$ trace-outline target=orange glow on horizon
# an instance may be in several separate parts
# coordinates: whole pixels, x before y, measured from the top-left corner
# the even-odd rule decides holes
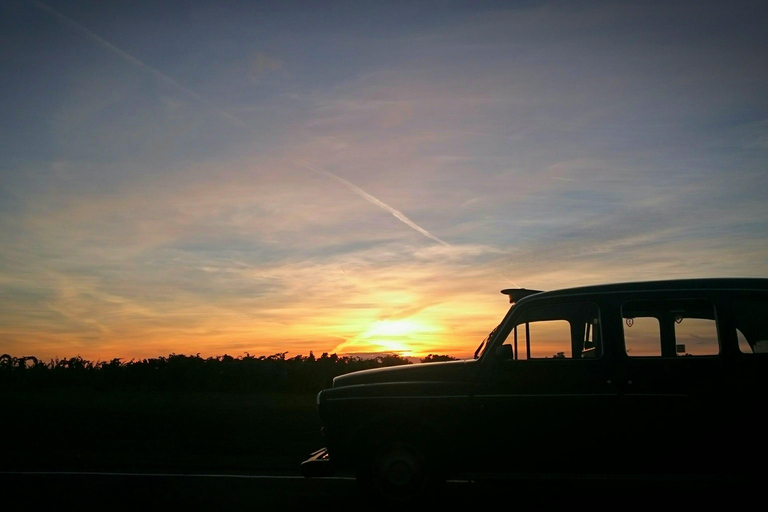
[[[327,302],[301,300],[271,308],[255,309],[225,307],[221,304],[189,303],[155,311],[148,309],[139,316],[132,314],[119,317],[100,317],[100,329],[86,332],[41,329],[37,332],[10,332],[4,351],[16,357],[33,356],[45,361],[80,356],[91,361],[108,361],[118,357],[124,360],[164,357],[172,354],[199,355],[204,358],[228,355],[237,357],[249,354],[256,357],[288,352],[287,357],[308,356],[311,351],[317,356],[325,352],[340,355],[395,354],[405,357],[424,357],[430,354],[448,355],[459,358],[470,357],[481,340],[498,324],[509,305],[502,297],[480,292],[449,297],[443,296],[439,302],[432,299],[433,293],[419,294],[397,290],[377,293],[375,305],[369,299],[370,292],[353,297],[336,298]]]
[[[391,352],[406,356],[424,355],[416,348],[422,345],[437,333],[441,331],[440,327],[427,320],[411,317],[409,318],[391,320],[387,319],[375,321],[359,335],[352,338],[338,345],[334,351],[339,352],[371,353]]]

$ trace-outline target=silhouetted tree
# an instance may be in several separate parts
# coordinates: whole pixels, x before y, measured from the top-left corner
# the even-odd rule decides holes
[[[248,354],[236,358],[228,354],[204,359],[199,355],[172,354],[164,357],[125,361],[120,358],[93,363],[79,356],[52,360],[46,363],[31,356],[16,358],[8,354],[0,355],[0,383],[5,387],[25,388],[66,387],[91,387],[97,389],[129,389],[240,392],[316,392],[331,385],[334,377],[342,374],[365,369],[411,364],[410,360],[396,354],[379,355],[371,358],[323,353],[318,359],[312,351],[308,356],[299,355],[287,358],[288,351],[259,357]],[[454,359],[449,356],[429,355],[423,362]]]
[[[450,361],[457,360],[457,358],[452,357],[448,355],[443,355],[430,354],[419,361],[422,363],[428,363],[435,362]]]

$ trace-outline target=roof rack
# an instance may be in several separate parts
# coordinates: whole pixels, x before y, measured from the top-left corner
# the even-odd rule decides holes
[[[523,288],[511,288],[501,290],[501,293],[509,296],[509,302],[514,303],[527,296],[542,293],[542,291],[538,290],[531,290]]]

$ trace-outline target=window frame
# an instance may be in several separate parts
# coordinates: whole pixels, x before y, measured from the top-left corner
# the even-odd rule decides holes
[[[512,361],[537,361],[556,360],[561,361],[592,360],[603,359],[605,352],[602,313],[600,306],[595,301],[585,300],[542,304],[532,304],[510,319],[511,326],[505,338],[496,346],[509,345],[512,349]],[[530,324],[538,322],[548,322],[550,321],[564,321],[569,325],[571,348],[569,357],[531,357],[531,335]],[[536,318],[529,318],[534,314],[543,310],[549,311],[549,314],[544,314]],[[578,352],[582,357],[574,357],[574,348],[580,344],[581,348]],[[522,337],[518,333],[518,327],[523,327]],[[587,341],[591,342],[594,347],[585,347]],[[594,318],[595,322],[587,322],[586,318]],[[586,353],[594,353],[594,356],[582,356]],[[585,339],[588,330],[590,339]],[[561,314],[554,314],[558,310],[562,310]],[[581,308],[585,310],[580,312],[576,308]],[[521,337],[524,343],[519,343]]]

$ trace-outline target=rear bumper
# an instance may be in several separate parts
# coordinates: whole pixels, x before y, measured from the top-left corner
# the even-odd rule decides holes
[[[322,448],[312,453],[308,459],[301,463],[301,475],[308,478],[313,477],[318,477],[331,476],[333,469],[331,460],[327,448]]]

